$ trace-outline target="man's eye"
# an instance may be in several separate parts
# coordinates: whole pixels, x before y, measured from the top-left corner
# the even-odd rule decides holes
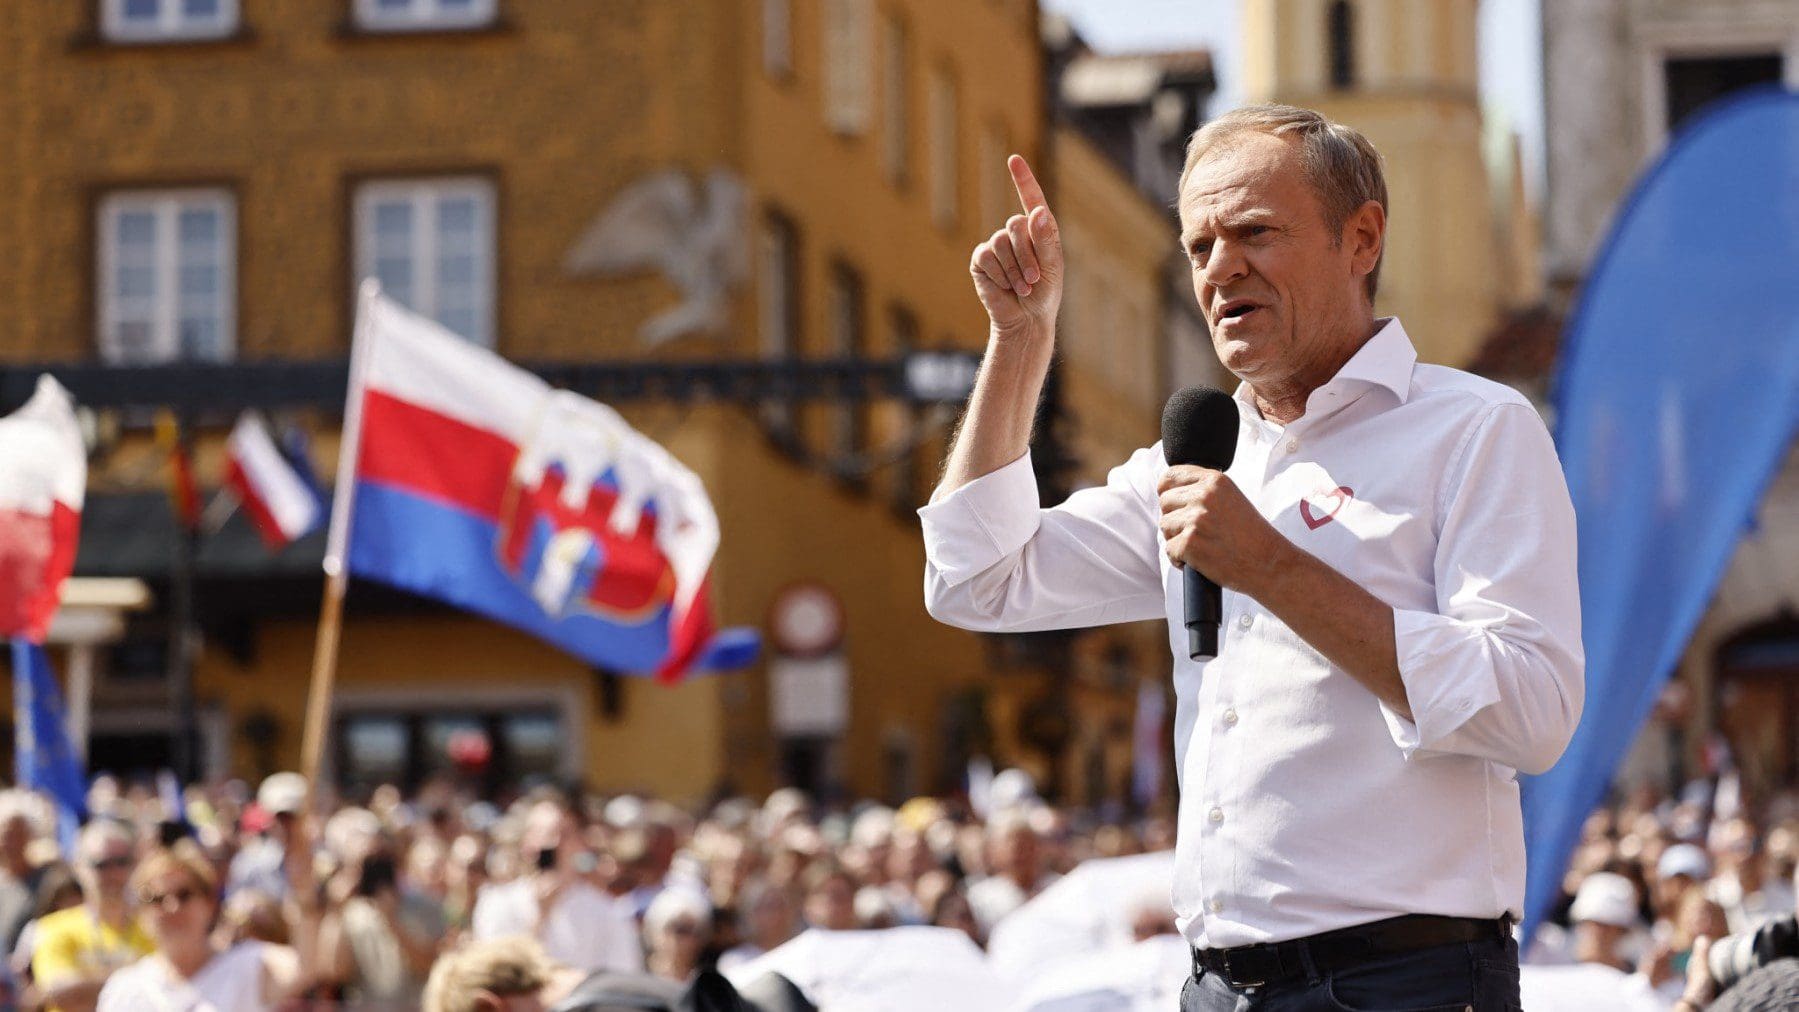
[[[1255,237],[1271,231],[1270,227],[1263,225],[1255,225],[1247,228],[1247,235],[1251,237]]]
[[[1210,247],[1210,243],[1204,242],[1199,242],[1190,247],[1190,255],[1193,260],[1203,262],[1209,254]]]

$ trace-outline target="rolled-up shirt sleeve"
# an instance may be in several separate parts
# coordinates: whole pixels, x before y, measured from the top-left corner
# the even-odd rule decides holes
[[[1056,507],[1041,509],[1030,454],[941,496],[919,510],[926,552],[925,597],[928,612],[941,622],[978,631],[1022,631],[1078,627],[1164,617],[1154,493],[1155,483],[1164,466],[1159,446],[1142,449],[1110,472],[1106,485],[1080,490]]]
[[[1438,753],[1469,755],[1498,762],[1530,775],[1544,772],[1562,755],[1577,725],[1584,701],[1584,654],[1581,646],[1574,514],[1558,460],[1542,422],[1528,404],[1498,402],[1476,421],[1445,478],[1435,567],[1436,611],[1395,609],[1394,632],[1399,668],[1412,714],[1410,719],[1382,704],[1392,739],[1409,756]]]

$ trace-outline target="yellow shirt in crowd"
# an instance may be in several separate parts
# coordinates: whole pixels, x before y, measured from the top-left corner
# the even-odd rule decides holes
[[[98,976],[121,968],[152,952],[154,945],[134,918],[123,931],[104,923],[87,907],[79,906],[47,915],[38,922],[32,965],[33,976],[40,988],[56,987],[71,977]]]

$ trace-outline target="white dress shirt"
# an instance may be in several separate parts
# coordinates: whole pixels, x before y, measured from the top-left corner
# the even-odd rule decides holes
[[[927,608],[941,621],[982,631],[1025,631],[1168,618],[1177,703],[1174,737],[1181,790],[1174,903],[1182,931],[1194,945],[1220,948],[1295,938],[1406,913],[1493,917],[1522,909],[1525,866],[1517,772],[1541,773],[1559,757],[1579,721],[1583,690],[1573,511],[1554,449],[1539,416],[1522,396],[1508,388],[1450,368],[1422,365],[1398,321],[1388,319],[1329,383],[1310,394],[1304,416],[1283,427],[1262,419],[1246,386],[1236,392],[1242,425],[1229,477],[1280,533],[1393,608],[1398,664],[1413,717],[1399,715],[1248,596],[1225,590],[1219,657],[1195,664],[1187,657],[1182,574],[1163,554],[1156,484],[1166,465],[1159,445],[1138,451],[1099,487],[1078,491],[1056,508],[1040,510],[1029,454],[923,507]]]

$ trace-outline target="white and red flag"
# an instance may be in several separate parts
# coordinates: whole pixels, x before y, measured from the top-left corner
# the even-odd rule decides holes
[[[349,399],[326,564],[449,602],[524,630],[598,666],[675,681],[689,671],[739,667],[753,660],[757,641],[750,630],[719,630],[714,626],[708,576],[720,533],[716,516],[699,476],[604,405],[545,383],[542,379],[366,288],[359,305]]]
[[[53,378],[43,375],[32,398],[16,412],[0,419],[0,635],[42,643],[58,605],[63,584],[73,569],[86,481],[86,453],[70,394]]]
[[[280,450],[260,415],[252,411],[243,413],[229,436],[226,482],[271,551],[277,551],[319,526],[326,512],[315,483],[307,480],[295,462]]]

